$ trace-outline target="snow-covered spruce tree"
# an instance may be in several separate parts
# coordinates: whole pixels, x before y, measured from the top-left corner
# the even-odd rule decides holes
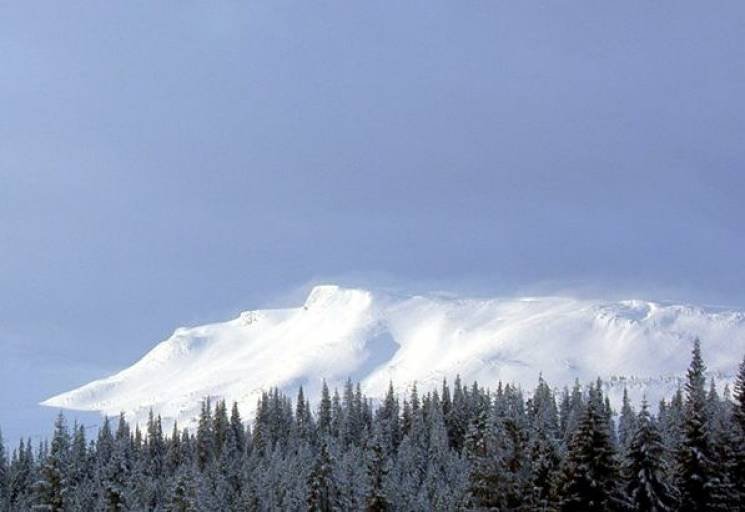
[[[225,440],[219,458],[216,463],[218,472],[221,478],[217,481],[216,488],[216,493],[220,498],[221,502],[225,504],[224,511],[240,510],[239,505],[243,482],[241,475],[244,454],[239,445],[238,439],[240,432],[236,435],[236,429],[230,426],[226,432]]]
[[[34,473],[34,456],[31,450],[31,442],[27,445],[22,437],[17,448],[13,450],[8,468],[8,494],[6,506],[8,511],[23,510],[31,510],[31,489],[32,485],[35,480]]]
[[[629,440],[620,480],[609,425],[610,409],[599,384],[592,385],[586,399],[578,388],[565,393],[559,408],[550,387],[542,380],[527,403],[518,388],[501,384],[493,394],[475,385],[450,389],[420,395],[413,389],[404,401],[403,414],[392,386],[378,409],[348,381],[341,394],[328,392],[329,424],[323,436],[316,427],[311,407],[302,393],[295,406],[277,388],[261,394],[253,431],[244,427],[235,403],[229,417],[224,403],[217,403],[214,415],[204,403],[199,426],[193,434],[174,425],[170,438],[163,436],[159,418],[152,414],[143,433],[135,425],[133,434],[122,416],[114,436],[106,419],[94,444],[87,448],[84,428],[74,427],[65,470],[64,509],[72,511],[105,510],[189,510],[231,512],[250,510],[405,510],[409,511],[450,510],[548,511],[569,510],[614,510],[627,503],[630,510],[670,510],[667,445],[685,444],[688,397],[684,409],[682,396],[661,403],[659,423],[643,407]],[[742,434],[738,412],[743,400],[742,383],[735,388],[734,404],[718,395],[715,388],[700,394],[709,455],[708,478],[704,483],[711,496],[704,510],[739,510],[737,452]],[[32,510],[31,498],[40,498],[35,485],[60,451],[53,438],[50,447],[41,442],[36,463],[30,445],[23,442],[7,466],[7,511],[24,512]],[[462,420],[467,421],[462,453],[453,443]],[[576,404],[583,406],[575,420],[571,417]],[[561,440],[570,434],[568,448]],[[621,487],[629,500],[621,499]],[[566,427],[575,422],[574,432]]]
[[[202,402],[196,435],[196,459],[197,467],[200,472],[204,472],[213,462],[215,453],[215,441],[210,400],[207,399]]]
[[[70,510],[79,511],[92,510],[95,504],[93,463],[93,459],[88,450],[84,426],[76,424],[73,429],[73,436],[70,454],[70,466],[69,473],[70,491],[68,495],[68,502]]]
[[[100,492],[98,496],[98,502],[97,509],[111,512],[136,508],[137,504],[135,498],[136,494],[132,493],[132,480],[133,456],[129,428],[123,416],[121,415],[115,436],[111,442],[112,446],[110,456],[100,472],[99,477]],[[108,444],[110,433],[105,437],[105,444]]]
[[[332,406],[331,397],[328,386],[325,379],[322,384],[321,399],[319,404],[317,425],[320,435],[330,435],[332,418]]]
[[[337,484],[335,480],[335,464],[330,452],[327,439],[323,439],[318,452],[307,482],[308,489],[307,506],[308,512],[333,512],[342,509],[339,505]]]
[[[714,475],[710,437],[706,415],[707,409],[705,386],[705,367],[701,354],[700,340],[696,339],[693,344],[692,359],[687,372],[685,411],[682,440],[678,448],[677,459],[678,463],[676,482],[680,499],[678,510],[682,512],[702,512],[711,510],[714,505],[718,483]]]
[[[229,428],[229,422],[226,404],[224,400],[218,400],[215,406],[213,417],[214,456],[216,460],[220,458],[227,437],[227,433]]]
[[[532,427],[540,427],[546,434],[555,438],[559,438],[559,418],[557,405],[554,392],[540,374],[538,384],[532,396],[527,402],[527,409],[528,419]]]
[[[463,501],[467,489],[468,477],[467,463],[459,453],[449,449],[449,440],[441,407],[438,401],[433,400],[426,415],[427,420],[428,440],[426,454],[426,466],[423,483],[421,490],[428,505],[428,510],[448,511],[456,510]]]
[[[342,431],[343,413],[341,399],[337,389],[335,387],[332,399],[332,417],[330,433],[333,438],[340,440]]]
[[[557,500],[557,488],[561,458],[559,448],[560,431],[558,409],[553,391],[540,375],[538,385],[527,405],[529,425],[529,486],[530,502],[534,509],[545,511],[553,510]]]
[[[457,376],[454,382],[451,407],[445,413],[445,420],[451,447],[457,451],[462,450],[464,445],[465,437],[469,424],[469,413],[464,389],[461,383],[460,376]]]
[[[563,446],[568,446],[575,431],[582,415],[585,410],[585,403],[581,385],[577,379],[571,391],[567,388],[564,389],[560,401],[559,409],[560,431],[563,441]]]
[[[561,460],[558,443],[556,438],[547,433],[544,425],[538,425],[533,427],[530,440],[530,452],[529,501],[534,510],[547,512],[556,510],[558,502],[558,489],[560,482],[560,476]]]
[[[267,453],[271,450],[272,446],[269,404],[269,398],[267,393],[263,392],[258,400],[254,417],[254,427],[252,431],[252,435],[251,444],[256,451],[263,453]]]
[[[167,449],[162,429],[162,423],[160,415],[155,416],[151,409],[148,416],[147,427],[147,437],[144,441],[144,446],[135,451],[138,455],[133,465],[134,473],[133,477],[137,482],[139,499],[149,510],[153,510],[160,504],[164,502],[168,491],[166,479],[167,471],[166,467]]]
[[[222,477],[213,461],[202,471],[196,476],[196,501],[197,509],[201,512],[222,512],[229,509],[228,504],[222,502],[223,497],[218,491]]]
[[[620,450],[624,453],[628,448],[633,435],[636,429],[637,416],[632,406],[628,395],[628,391],[625,386],[623,392],[622,406],[618,423],[618,442]]]
[[[233,402],[231,410],[230,421],[230,426],[235,440],[237,452],[240,452],[241,456],[246,452],[246,431],[239,410],[237,402]]]
[[[345,449],[353,444],[359,444],[362,426],[361,411],[358,403],[356,399],[354,386],[351,379],[347,379],[343,392],[341,406],[341,416],[339,437],[341,449]]]
[[[713,378],[710,382],[710,388],[707,398],[707,418],[710,435],[713,477],[712,482],[713,492],[711,510],[730,511],[738,507],[738,494],[735,483],[736,473],[736,450],[735,429],[732,416],[732,402],[728,399],[722,400],[719,395]]]
[[[602,512],[622,510],[622,504],[618,487],[619,473],[607,423],[607,415],[601,389],[591,385],[586,407],[570,443],[564,469],[561,504],[560,510],[567,512],[581,511],[586,512]]]
[[[68,487],[70,444],[70,437],[65,418],[60,411],[55,421],[54,432],[49,452],[44,461],[40,471],[39,480],[34,484],[35,498],[35,509],[54,512],[67,510],[66,495],[68,491]]]
[[[497,418],[502,434],[502,447],[505,481],[503,487],[505,495],[503,509],[516,512],[529,510],[532,506],[530,499],[532,495],[530,483],[529,435],[528,420],[525,410],[525,403],[521,391],[513,386],[506,386],[504,394],[505,407],[501,417]]]
[[[375,421],[378,425],[380,429],[381,439],[387,457],[392,456],[396,451],[401,440],[400,413],[399,399],[394,390],[392,381],[390,383],[382,405],[377,411]]]
[[[637,512],[667,512],[672,511],[674,506],[673,491],[668,481],[668,473],[665,466],[665,449],[660,432],[649,412],[645,400],[634,424],[634,430],[628,433],[629,437],[627,449],[623,467],[623,472],[626,482],[626,494],[629,500],[630,510]]]
[[[108,417],[104,417],[102,425],[99,430],[95,448],[95,459],[94,461],[96,477],[97,482],[100,482],[102,478],[102,474],[112,455],[114,447],[114,441],[110,425],[110,420]]]
[[[368,440],[365,451],[367,490],[365,500],[365,508],[366,512],[388,512],[391,508],[390,503],[384,489],[384,483],[389,472],[388,463],[388,458],[384,444],[384,434],[381,430],[380,424],[376,423],[374,430]]]
[[[386,480],[385,490],[394,510],[418,510],[425,506],[420,500],[420,492],[424,479],[426,468],[426,441],[421,420],[418,421],[411,434],[406,434],[399,445],[396,455],[392,462],[389,476]]]
[[[342,451],[337,462],[335,474],[335,480],[337,485],[339,505],[342,510],[364,510],[365,506],[366,490],[366,465],[360,462],[364,460],[364,449],[359,446],[351,446],[346,450]]]
[[[469,425],[464,442],[464,451],[470,466],[468,491],[465,500],[465,509],[474,511],[487,510],[499,510],[504,498],[502,467],[503,467],[502,454],[496,422],[491,412],[492,408],[488,396],[484,395],[480,399],[480,403],[476,412]]]
[[[165,467],[166,473],[168,477],[173,478],[183,462],[183,451],[181,441],[181,434],[178,427],[178,423],[174,421],[170,438],[167,439],[166,444]]]
[[[197,505],[195,476],[190,465],[185,465],[178,468],[173,481],[173,485],[169,494],[166,509],[170,512],[198,512]]]
[[[733,479],[735,487],[736,496],[739,502],[739,510],[745,510],[745,357],[739,368],[734,390],[733,421],[735,427],[732,433],[734,437],[735,463]]]
[[[241,489],[240,504],[242,510],[251,512],[258,511],[261,505],[259,488],[263,485],[262,478],[263,474],[259,472],[260,464],[259,451],[251,451],[253,452],[244,454],[241,470],[242,485]]]
[[[295,415],[295,432],[298,438],[302,441],[310,441],[314,427],[312,414],[309,402],[307,402],[304,394],[303,387],[300,385],[297,396]]]
[[[1,429],[0,431],[0,511],[5,511],[8,507],[8,480],[9,474],[8,461],[6,451]]]
[[[679,386],[675,393],[667,403],[664,398],[660,402],[657,419],[665,448],[666,458],[666,464],[668,468],[668,481],[675,481],[677,478],[677,457],[678,449],[683,439],[685,418],[683,391]]]
[[[33,497],[32,488],[33,483],[36,477],[35,462],[30,440],[27,443],[21,438],[17,450],[13,453],[9,467],[8,484],[8,510],[14,512],[18,511],[23,512],[31,510]]]

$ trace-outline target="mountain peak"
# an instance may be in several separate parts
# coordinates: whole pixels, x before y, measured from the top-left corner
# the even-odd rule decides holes
[[[531,390],[541,373],[552,386],[571,385],[575,379],[588,383],[599,377],[617,387],[628,386],[633,397],[646,393],[650,402],[676,388],[687,367],[691,340],[701,337],[708,365],[721,386],[731,381],[745,348],[745,315],[737,312],[711,312],[697,307],[666,305],[640,300],[609,302],[556,297],[524,299],[481,299],[420,295],[413,297],[374,297],[370,291],[327,284],[314,287],[301,307],[278,310],[245,311],[237,320],[176,330],[173,336],[157,345],[136,364],[114,375],[48,399],[44,405],[117,414],[122,410],[136,421],[144,420],[150,408],[164,417],[187,424],[197,416],[200,399],[210,396],[238,402],[250,414],[262,390],[275,386],[292,393],[301,383],[310,399],[317,397],[324,379],[332,386],[341,385],[349,377],[360,381],[368,396],[383,396],[390,380],[400,387],[416,381],[422,388],[438,386],[442,379],[460,375],[466,383],[477,379],[482,385],[495,386],[499,382],[511,382]]]
[[[328,284],[317,285],[312,288],[306,299],[304,306],[307,309],[320,307],[325,305],[358,299],[371,298],[371,293],[364,290],[351,288],[343,288],[337,285]]]

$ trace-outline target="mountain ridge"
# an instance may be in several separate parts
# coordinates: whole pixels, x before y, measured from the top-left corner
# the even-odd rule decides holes
[[[451,380],[459,374],[466,383],[477,379],[481,385],[495,387],[499,381],[514,383],[529,391],[541,375],[556,388],[603,378],[613,400],[617,401],[624,384],[637,401],[644,394],[651,401],[675,391],[687,366],[692,339],[701,337],[711,373],[721,386],[731,382],[745,350],[745,312],[637,300],[603,301],[562,297],[489,298],[445,297],[441,295],[395,295],[324,284],[313,288],[301,307],[244,311],[231,320],[192,327],[181,327],[127,369],[48,399],[42,405],[115,414],[123,412],[136,421],[143,421],[150,409],[169,420],[189,425],[197,415],[200,400],[208,396],[238,401],[244,411],[251,413],[262,390],[276,386],[292,394],[300,384],[312,400],[318,396],[323,378],[332,386],[340,386],[348,377],[361,382],[362,390],[372,397],[380,398],[391,381],[403,389],[415,382],[424,390],[439,385],[443,378]]]

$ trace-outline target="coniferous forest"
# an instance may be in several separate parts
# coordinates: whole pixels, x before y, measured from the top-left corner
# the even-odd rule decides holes
[[[124,415],[116,421],[105,420],[94,439],[87,439],[83,425],[68,425],[60,413],[50,440],[38,446],[23,440],[8,453],[0,450],[0,504],[2,511],[325,511],[346,510],[377,511],[681,511],[745,511],[745,362],[741,365],[734,390],[718,394],[713,382],[707,382],[699,342],[695,342],[684,387],[666,401],[634,407],[625,396],[619,413],[612,411],[601,382],[557,391],[541,379],[530,395],[508,384],[489,391],[476,384],[463,385],[459,379],[420,396],[415,386],[406,397],[397,396],[392,386],[383,401],[376,404],[349,381],[341,392],[324,387],[320,404],[310,404],[300,388],[295,401],[275,389],[262,394],[253,422],[245,422],[235,404],[203,402],[197,427],[163,433],[160,418],[151,414],[144,429],[128,424]]]

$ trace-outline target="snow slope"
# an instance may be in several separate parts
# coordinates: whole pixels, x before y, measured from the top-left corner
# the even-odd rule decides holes
[[[238,401],[244,413],[251,413],[261,390],[275,385],[293,394],[301,383],[312,400],[317,398],[324,377],[331,386],[340,385],[349,377],[361,382],[365,393],[381,398],[390,380],[402,388],[416,381],[420,389],[427,389],[460,374],[465,382],[477,381],[493,388],[499,381],[515,383],[530,391],[541,373],[555,387],[570,385],[577,379],[586,384],[599,376],[607,382],[611,395],[617,399],[624,385],[628,386],[633,397],[654,400],[675,390],[688,364],[692,338],[701,337],[708,369],[720,384],[731,382],[745,351],[745,313],[640,301],[602,302],[567,298],[475,299],[433,296],[393,297],[360,289],[320,286],[314,288],[301,308],[248,311],[228,322],[178,329],[134,365],[114,375],[48,399],[42,405],[81,410],[93,410],[112,415],[122,412],[141,423],[150,408],[167,420],[189,424],[197,414],[200,399],[209,396]]]

